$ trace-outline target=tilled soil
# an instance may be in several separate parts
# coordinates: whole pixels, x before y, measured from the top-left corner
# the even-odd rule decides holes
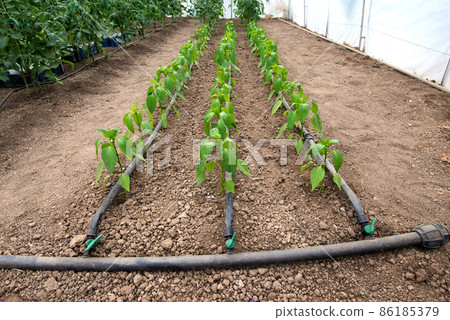
[[[428,221],[446,223],[448,207],[448,164],[431,155],[448,152],[448,96],[418,81],[399,74],[371,60],[366,60],[346,50],[334,47],[318,62],[324,70],[315,65],[300,79],[306,91],[318,102],[326,134],[342,141],[340,148],[345,158],[341,174],[361,198],[369,217],[378,219],[376,237],[409,231],[415,226]],[[448,248],[428,251],[413,248],[349,258],[239,269],[171,272],[42,272],[14,270],[2,270],[1,300],[70,301],[74,300],[117,301],[448,301],[449,275]],[[172,113],[168,119],[168,127],[159,137],[152,159],[133,175],[131,194],[121,193],[108,210],[99,227],[104,237],[92,253],[96,256],[141,256],[190,255],[224,253],[223,224],[224,198],[218,185],[219,175],[216,169],[200,186],[195,186],[194,141],[204,137],[202,119],[209,106],[209,94],[214,78],[214,53],[223,33],[224,21],[222,21],[207,48],[184,91],[185,101],[178,102],[181,119]],[[251,54],[244,29],[235,22],[238,33],[237,55],[240,72],[234,72],[236,97],[232,98],[239,134],[231,133],[239,147],[239,157],[248,160],[252,178],[237,173],[234,207],[234,228],[237,233],[235,252],[283,249],[358,240],[358,229],[352,209],[344,194],[328,179],[322,194],[311,193],[308,172],[301,175],[294,147],[288,147],[287,163],[282,163],[280,147],[274,139],[283,123],[282,113],[270,116],[271,102],[266,101],[270,91],[259,77],[258,58]],[[95,127],[109,125],[118,126],[127,104],[136,98],[143,100],[148,83],[116,95],[123,103],[113,100],[110,105],[116,109],[116,103],[124,106],[112,114],[96,111],[103,105],[83,90],[68,90],[62,95],[47,94],[56,107],[64,95],[79,95],[92,103],[85,112],[85,119],[91,119],[91,127],[81,128],[76,115],[67,115],[67,123],[87,134],[71,138],[86,145],[85,167],[76,169],[66,168],[76,155],[49,145],[49,149],[60,153],[67,161],[55,160],[54,167],[39,166],[38,177],[62,172],[70,183],[64,181],[53,187],[61,197],[52,208],[33,200],[37,211],[20,211],[30,206],[20,191],[1,196],[12,209],[4,208],[0,253],[53,256],[80,256],[82,248],[74,236],[85,234],[92,215],[112,184],[102,188],[91,185],[96,168],[91,138]],[[270,37],[279,40],[279,55],[292,77],[301,74],[327,47],[327,43],[279,21],[260,21]],[[430,115],[417,118],[417,137],[406,129],[395,131],[395,142],[378,133],[386,130],[384,112],[395,115],[390,121],[390,127],[402,127],[397,122],[408,121],[398,107],[408,95],[406,87],[420,99],[427,97]],[[148,68],[151,72],[170,61],[196,27],[190,19],[175,22],[176,33],[169,33],[171,47],[164,52],[152,53],[145,59],[143,49],[137,49],[142,62],[152,61]],[[427,152],[395,152],[395,160],[390,159],[394,143],[399,148],[409,141],[409,148],[421,146],[414,139],[426,134]],[[427,171],[404,176],[410,170],[397,171],[402,162],[410,162],[412,154]],[[396,172],[406,181],[402,189],[406,198],[398,202],[389,186],[398,185]],[[51,136],[52,127],[38,128],[31,123],[34,139]],[[16,167],[5,167],[9,174],[27,179],[26,164]],[[246,145],[259,143],[263,164],[252,157]],[[16,103],[34,103],[48,109],[48,104],[37,99],[30,101],[23,98]],[[43,161],[49,161],[45,147],[29,151],[38,153]],[[370,102],[360,92],[364,90],[382,98]],[[162,41],[156,37],[142,43],[147,49]],[[25,192],[37,197],[39,188],[32,183]],[[94,91],[108,99],[112,98],[112,93],[106,88]],[[355,105],[354,101],[361,101],[360,111],[350,113],[347,109]],[[109,83],[114,81],[102,71],[107,65],[100,64],[98,69]],[[336,86],[347,77],[353,77],[355,83]],[[81,73],[78,80],[83,83],[89,79],[89,73]],[[4,178],[6,191],[14,183]],[[346,62],[345,67],[336,66],[334,61]],[[427,172],[437,173],[432,180],[426,176]],[[130,66],[130,72],[140,73],[137,67]],[[42,178],[35,181],[45,187]],[[402,88],[391,85],[400,81]],[[373,70],[373,80],[367,78]],[[390,160],[399,162],[392,167]],[[436,194],[435,185],[441,186]]]

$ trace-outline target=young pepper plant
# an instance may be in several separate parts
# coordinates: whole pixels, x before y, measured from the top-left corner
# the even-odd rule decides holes
[[[120,128],[115,129],[109,129],[105,130],[101,129],[97,129],[104,137],[104,139],[98,139],[95,143],[97,160],[98,158],[98,149],[101,144],[101,154],[102,160],[98,166],[96,178],[96,184],[101,176],[105,166],[110,173],[105,177],[103,185],[104,185],[109,177],[114,176],[119,176],[119,182],[122,187],[129,193],[130,187],[130,177],[124,173],[122,164],[118,150],[116,144],[120,146],[125,146],[125,150],[127,150],[126,145],[126,141],[124,145],[122,141],[119,143],[117,138]],[[120,174],[114,174],[116,164],[119,164]]]

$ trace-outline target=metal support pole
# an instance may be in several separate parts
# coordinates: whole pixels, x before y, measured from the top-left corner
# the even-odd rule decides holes
[[[361,25],[360,34],[359,45],[359,49],[363,51],[365,51],[361,49],[361,48],[363,36],[364,19],[365,11],[365,0],[363,0],[362,9]]]
[[[450,58],[449,58],[445,71],[443,75],[442,80],[440,84],[443,86],[444,85],[444,81],[446,77],[449,67],[450,63]]]

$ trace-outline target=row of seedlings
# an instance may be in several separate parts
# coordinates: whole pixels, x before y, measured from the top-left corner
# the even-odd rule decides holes
[[[261,70],[261,77],[265,77],[265,85],[271,83],[271,90],[268,100],[275,96],[275,102],[272,109],[272,115],[276,113],[282,104],[287,108],[283,113],[287,120],[280,129],[277,138],[281,136],[286,129],[290,132],[289,139],[295,139],[295,146],[297,153],[302,152],[303,162],[310,153],[315,162],[309,161],[301,167],[301,172],[312,166],[310,177],[312,191],[319,187],[319,194],[322,190],[326,174],[330,173],[335,184],[346,192],[356,212],[358,223],[362,226],[362,231],[365,236],[371,236],[374,232],[375,219],[370,223],[362,208],[360,200],[348,186],[338,172],[343,162],[343,155],[338,151],[332,148],[334,144],[340,144],[337,139],[328,139],[324,136],[322,123],[318,111],[318,106],[314,101],[308,100],[309,96],[304,93],[300,83],[287,80],[288,74],[285,66],[280,64],[277,52],[277,42],[267,37],[264,28],[258,28],[256,22],[250,22],[247,26],[246,34],[249,39],[251,51],[256,53],[260,58],[258,66]],[[321,140],[315,143],[310,133],[306,129],[306,125],[309,121]],[[290,104],[286,101],[285,92],[289,95]],[[329,161],[331,156],[333,164]]]
[[[128,193],[130,189],[130,176],[141,161],[145,161],[144,155],[157,136],[160,130],[167,127],[167,117],[173,107],[179,118],[179,113],[174,104],[177,98],[185,99],[181,91],[187,81],[191,76],[191,69],[194,64],[198,66],[198,60],[205,49],[211,37],[211,29],[209,25],[205,25],[195,31],[195,40],[189,39],[187,43],[183,45],[177,57],[167,66],[161,67],[154,78],[149,80],[151,84],[148,89],[146,100],[140,109],[137,101],[129,107],[130,111],[124,115],[123,122],[127,129],[124,135],[119,136],[120,128],[106,129],[97,129],[104,137],[95,141],[96,155],[98,160],[100,147],[101,160],[97,169],[96,184],[102,176],[106,170],[103,186],[110,177],[118,177],[118,181],[98,209],[93,217],[87,234],[88,238],[87,253],[101,236],[97,237],[99,221],[122,187]],[[160,114],[157,126],[154,129],[154,112],[158,109]],[[127,158],[131,163],[124,171],[124,162]],[[145,142],[143,137],[150,135]]]
[[[232,71],[240,71],[236,64],[236,42],[237,34],[232,21],[228,21],[225,26],[225,33],[218,46],[214,59],[216,63],[216,76],[210,94],[211,106],[204,116],[204,130],[206,137],[200,142],[200,161],[196,168],[196,177],[197,185],[201,184],[206,178],[206,172],[211,172],[217,167],[220,172],[221,177],[220,181],[222,191],[225,195],[225,229],[224,234],[226,241],[227,252],[231,252],[235,245],[234,238],[235,234],[232,227],[233,213],[233,194],[235,190],[234,178],[238,169],[246,175],[251,176],[247,164],[244,160],[238,158],[238,149],[236,143],[230,138],[230,131],[234,130],[237,134],[238,132],[234,115],[234,107],[230,99],[233,92],[233,85],[237,84],[232,76]],[[211,155],[214,149],[215,155]]]

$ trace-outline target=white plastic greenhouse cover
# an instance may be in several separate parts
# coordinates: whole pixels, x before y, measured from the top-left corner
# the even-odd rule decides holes
[[[289,18],[298,24],[340,43],[355,47],[380,60],[385,61],[399,68],[426,79],[432,80],[450,90],[450,0],[296,0],[263,0],[265,7],[265,13],[277,17]],[[224,0],[227,18],[231,17],[230,0]]]

